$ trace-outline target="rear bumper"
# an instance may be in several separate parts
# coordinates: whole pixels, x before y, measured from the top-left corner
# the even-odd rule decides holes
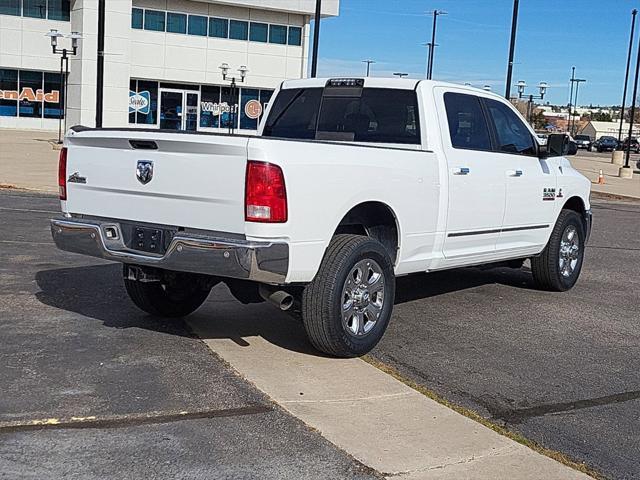
[[[129,264],[148,266],[170,270],[203,274],[275,284],[284,284],[287,275],[289,260],[289,248],[286,243],[266,242],[259,242],[180,232],[173,237],[164,255],[155,255],[130,249],[125,245],[121,234],[115,239],[106,237],[105,227],[120,229],[118,221],[105,221],[65,218],[51,220],[51,229],[53,239],[59,249]]]

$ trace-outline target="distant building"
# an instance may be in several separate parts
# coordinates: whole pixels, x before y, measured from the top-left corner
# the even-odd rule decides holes
[[[579,132],[580,134],[589,135],[591,138],[596,140],[603,136],[612,136],[617,138],[618,136],[620,125],[619,121],[606,122],[598,121],[589,121]],[[623,122],[622,139],[626,138],[628,136],[629,128],[629,123]],[[634,124],[633,136],[638,137],[640,136],[640,125]]]

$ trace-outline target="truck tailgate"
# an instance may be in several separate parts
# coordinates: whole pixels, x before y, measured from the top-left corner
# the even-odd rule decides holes
[[[234,233],[244,233],[244,187],[248,138],[231,136],[118,130],[88,130],[74,133],[67,137],[67,201],[63,208],[69,213],[211,230]],[[147,170],[151,164],[153,176],[149,179],[137,174],[137,169]]]

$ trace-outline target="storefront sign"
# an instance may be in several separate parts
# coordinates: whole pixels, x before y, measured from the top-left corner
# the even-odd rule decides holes
[[[201,102],[201,112],[206,112],[211,113],[215,116],[220,115],[224,113],[231,113],[231,108],[227,102],[218,103],[210,102]],[[235,110],[237,113],[237,105],[235,105]]]
[[[262,106],[259,101],[254,99],[255,100],[250,100],[246,103],[245,108],[245,113],[248,118],[253,119],[258,119],[262,113]]]
[[[151,102],[150,101],[150,91],[135,92],[131,91],[129,93],[129,113],[138,112],[145,115],[149,114]]]
[[[0,90],[0,99],[9,100],[15,100],[36,102],[59,103],[59,91],[56,90],[46,93],[41,89],[37,89],[35,92],[32,88],[26,87],[19,92],[14,90]]]

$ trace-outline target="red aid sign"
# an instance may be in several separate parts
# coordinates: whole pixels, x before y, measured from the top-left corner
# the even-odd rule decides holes
[[[18,100],[22,101],[24,100],[34,102],[38,102],[59,103],[59,91],[56,90],[46,93],[41,89],[34,91],[32,88],[26,87],[20,92],[13,90],[0,90],[0,99],[11,100]]]

